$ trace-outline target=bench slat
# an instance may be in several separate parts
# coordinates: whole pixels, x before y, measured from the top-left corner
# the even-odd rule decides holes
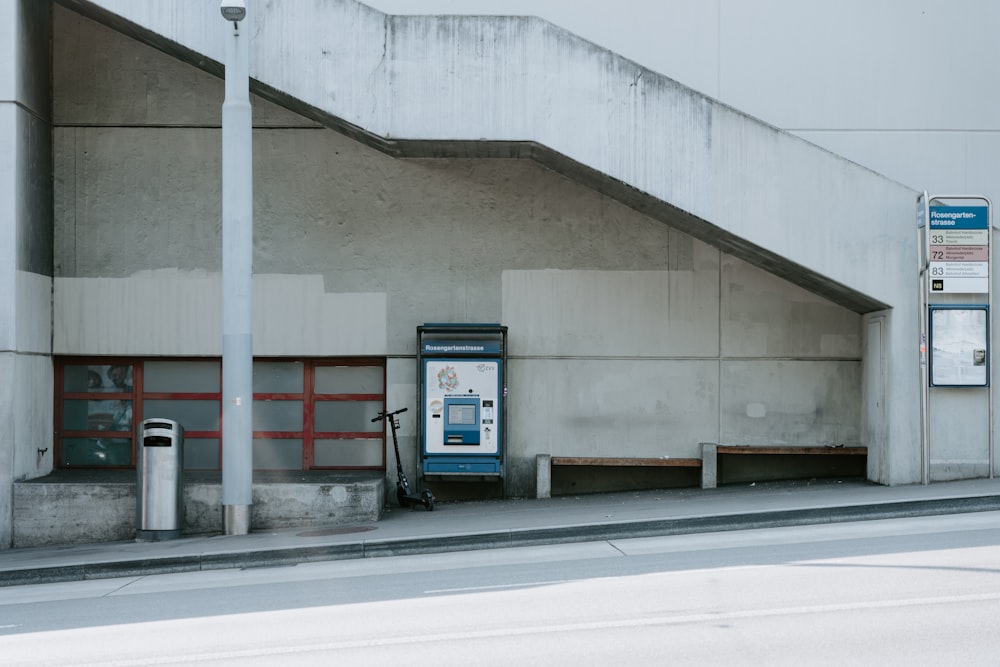
[[[699,467],[703,464],[701,459],[693,458],[628,458],[606,457],[560,457],[552,456],[551,465],[576,466],[608,466],[629,467],[652,466]]]
[[[765,455],[776,454],[833,455],[864,455],[868,453],[866,447],[838,447],[816,446],[783,446],[719,445],[716,450],[718,454],[761,454]]]

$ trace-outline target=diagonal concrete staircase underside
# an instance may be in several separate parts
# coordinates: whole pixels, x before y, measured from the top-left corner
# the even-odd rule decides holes
[[[241,29],[250,37],[250,70],[253,92],[386,153],[403,158],[529,158],[735,256],[862,314],[911,302],[917,256],[914,214],[917,192],[749,116],[535,17],[388,16],[352,0],[307,3],[296,14],[286,4],[249,1],[249,13]],[[129,0],[57,0],[61,4],[211,73],[223,76],[223,32],[233,28],[219,16],[218,3],[201,0],[167,0],[139,3]]]

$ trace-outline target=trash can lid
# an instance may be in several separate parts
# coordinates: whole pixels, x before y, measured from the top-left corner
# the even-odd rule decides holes
[[[152,429],[179,430],[182,428],[179,423],[173,420],[161,418],[149,418],[142,421],[143,431]]]

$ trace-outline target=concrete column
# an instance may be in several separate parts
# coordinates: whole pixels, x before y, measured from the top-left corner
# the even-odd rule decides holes
[[[13,536],[13,482],[44,475],[52,469],[52,403],[51,322],[52,252],[51,113],[49,55],[51,32],[51,3],[32,0],[11,0],[0,3],[0,92],[0,377],[5,379],[0,385],[0,550],[11,547]]]

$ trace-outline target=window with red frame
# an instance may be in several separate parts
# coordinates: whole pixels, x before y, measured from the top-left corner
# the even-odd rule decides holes
[[[185,427],[184,466],[187,470],[219,470],[221,466],[221,362],[216,359],[192,359],[62,358],[56,364],[55,430],[58,468],[127,468],[135,466],[137,439],[143,418],[170,418]],[[384,430],[370,420],[384,407],[385,366],[383,360],[310,360],[264,359],[254,360],[253,461],[256,470],[385,469]]]

